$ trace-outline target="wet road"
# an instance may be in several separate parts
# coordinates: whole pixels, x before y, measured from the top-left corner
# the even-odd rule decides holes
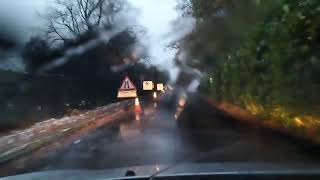
[[[48,170],[67,169],[105,169],[146,165],[153,165],[172,164],[184,162],[204,163],[225,162],[269,162],[273,163],[308,162],[320,162],[320,158],[317,155],[319,148],[300,143],[295,140],[273,132],[259,128],[237,123],[225,117],[219,112],[215,110],[199,98],[193,96],[188,102],[184,110],[178,119],[175,118],[176,108],[169,108],[161,104],[154,108],[153,103],[145,106],[145,116],[138,117],[128,117],[127,121],[120,124],[99,128],[93,133],[86,135],[70,144],[53,153],[49,154],[45,157],[34,162],[29,162],[29,166],[18,173]]]

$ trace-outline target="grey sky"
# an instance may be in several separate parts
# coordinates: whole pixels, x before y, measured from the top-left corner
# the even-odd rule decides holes
[[[174,58],[176,52],[171,50],[171,51],[164,49],[170,41],[170,36],[168,35],[172,28],[171,26],[171,22],[176,19],[178,15],[175,9],[176,4],[176,0],[129,0],[131,4],[140,10],[140,15],[138,20],[139,24],[140,24],[146,27],[148,32],[147,32],[149,37],[147,41],[150,49],[151,60],[154,64],[158,65],[162,68],[170,70],[171,75],[174,79],[177,73],[177,68],[175,68],[174,64],[172,59]]]
[[[177,13],[174,9],[176,5],[176,0],[128,0],[131,4],[134,7],[138,10],[139,14],[137,21],[139,24],[147,28],[148,37],[145,42],[148,46],[150,48],[151,62],[170,71],[171,75],[174,77],[177,71],[174,67],[172,60],[176,52],[172,51],[164,50],[171,37],[166,36],[172,28],[170,23],[177,17]],[[9,34],[15,36],[16,40],[20,43],[26,42],[30,37],[30,36],[38,32],[44,20],[38,16],[46,10],[46,5],[49,0],[22,0],[17,3],[17,1],[7,0],[0,0],[0,31],[9,32]]]
[[[39,17],[38,12],[42,12],[46,6],[46,0],[22,0],[18,2],[10,0],[0,0],[0,30],[5,31],[10,31],[17,39],[17,41],[21,43],[26,41],[31,35],[37,31],[39,27],[43,22],[41,18]]]

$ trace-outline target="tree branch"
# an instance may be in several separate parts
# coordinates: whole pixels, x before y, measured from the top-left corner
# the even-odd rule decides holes
[[[61,39],[61,40],[65,41],[66,39],[59,33],[57,29],[54,25],[52,21],[51,23],[50,21],[49,30],[51,29],[51,31],[57,34]]]
[[[68,0],[54,0],[54,5],[47,19],[48,23],[48,32],[52,37],[50,38],[56,39],[52,36],[54,36],[65,41],[70,38],[75,38],[82,34],[87,32],[95,28],[99,28],[102,24],[106,26],[111,26],[115,13],[119,12],[120,6],[116,6],[115,2],[119,0],[76,0],[72,1]]]
[[[80,30],[78,24],[76,20],[76,18],[73,11],[72,7],[67,7],[68,12],[69,11],[72,22],[72,24],[74,32],[78,31],[76,32],[79,34],[80,34]]]

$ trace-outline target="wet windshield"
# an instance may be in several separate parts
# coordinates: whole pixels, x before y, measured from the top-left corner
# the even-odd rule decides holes
[[[164,168],[183,163],[203,164],[220,163],[272,164],[304,164],[311,163],[315,166],[319,165],[320,121],[320,55],[319,50],[320,36],[320,0],[163,0],[33,0],[23,1],[1,0],[0,5],[0,177],[53,170],[106,170],[139,166],[152,166],[157,173]]]

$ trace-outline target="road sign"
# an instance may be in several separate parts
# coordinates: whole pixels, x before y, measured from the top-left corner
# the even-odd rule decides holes
[[[157,86],[157,91],[164,91],[164,87],[163,83],[158,83]]]
[[[121,98],[133,98],[137,97],[137,91],[136,90],[132,90],[130,91],[118,91],[118,96],[116,97]]]
[[[132,81],[130,80],[128,76],[126,76],[122,83],[121,87],[120,87],[119,91],[136,90],[136,88]]]
[[[121,98],[132,98],[137,97],[137,91],[135,86],[131,80],[126,76],[122,83],[122,84],[118,91],[118,96],[116,97]]]
[[[143,90],[150,91],[154,89],[154,86],[152,81],[144,81],[143,84]]]

